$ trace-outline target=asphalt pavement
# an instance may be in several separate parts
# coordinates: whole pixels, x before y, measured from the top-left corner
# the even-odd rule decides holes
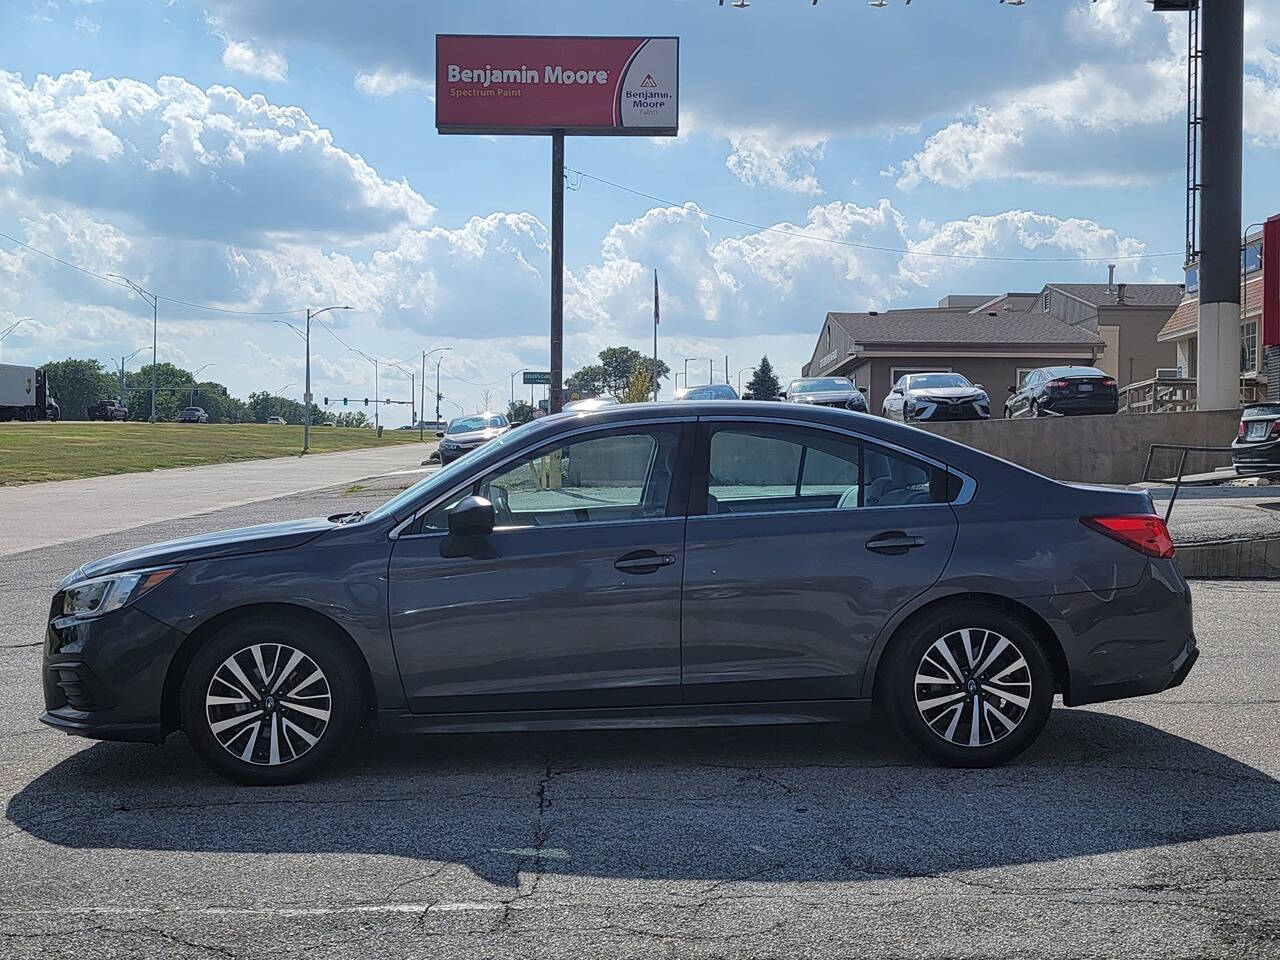
[[[1201,581],[1193,586],[1202,658],[1183,687],[1152,697],[1083,709],[1056,708],[1039,742],[1013,765],[963,772],[933,767],[874,727],[793,727],[365,739],[318,782],[256,791],[220,781],[199,763],[180,734],[162,746],[95,744],[38,725],[40,637],[49,598],[59,577],[85,559],[167,537],[254,522],[369,507],[407,479],[389,477],[347,495],[337,488],[177,519],[0,558],[0,957],[657,957],[1239,957],[1280,955],[1280,584]]]

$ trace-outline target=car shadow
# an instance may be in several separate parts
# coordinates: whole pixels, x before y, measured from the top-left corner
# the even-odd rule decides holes
[[[321,780],[290,787],[251,789],[224,783],[204,769],[180,735],[159,748],[99,743],[76,753],[26,786],[7,804],[6,819],[30,835],[61,847],[234,853],[381,854],[463,865],[490,883],[513,888],[523,872],[652,879],[811,881],[920,876],[1139,849],[1228,835],[1280,830],[1280,783],[1244,763],[1141,722],[1090,710],[1057,709],[1037,744],[1014,763],[985,771],[933,767],[873,729],[838,726],[368,738]]]

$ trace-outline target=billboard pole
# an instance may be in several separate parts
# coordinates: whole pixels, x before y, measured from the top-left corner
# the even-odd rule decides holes
[[[550,370],[551,380],[549,391],[549,413],[559,413],[562,407],[563,354],[563,274],[564,192],[564,132],[558,129],[552,135],[551,290]]]

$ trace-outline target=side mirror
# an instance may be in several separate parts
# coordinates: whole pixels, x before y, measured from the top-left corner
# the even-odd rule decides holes
[[[448,515],[449,534],[455,536],[465,536],[486,535],[493,532],[495,525],[495,513],[493,505],[488,499],[476,496],[467,496],[452,508]]]
[[[1009,394],[1013,394],[1017,392],[1017,389],[1013,386],[1009,386],[1008,388],[1008,392]]]
[[[901,395],[903,392],[902,388],[898,387],[894,387],[891,391],[891,394],[896,395]]]
[[[434,435],[438,438],[442,438],[446,435],[444,431],[436,431]]]
[[[985,386],[981,383],[976,383],[974,384],[975,388],[982,390],[985,390]]]

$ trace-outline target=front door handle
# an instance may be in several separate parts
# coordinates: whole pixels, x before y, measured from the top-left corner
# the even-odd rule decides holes
[[[666,554],[660,555],[651,550],[640,550],[625,555],[614,562],[614,567],[620,571],[639,574],[656,572],[660,567],[673,564],[677,561],[674,555]]]
[[[924,546],[926,542],[924,538],[916,536],[909,536],[900,531],[889,531],[875,536],[867,541],[865,545],[868,550],[885,554],[898,555],[918,547]]]

